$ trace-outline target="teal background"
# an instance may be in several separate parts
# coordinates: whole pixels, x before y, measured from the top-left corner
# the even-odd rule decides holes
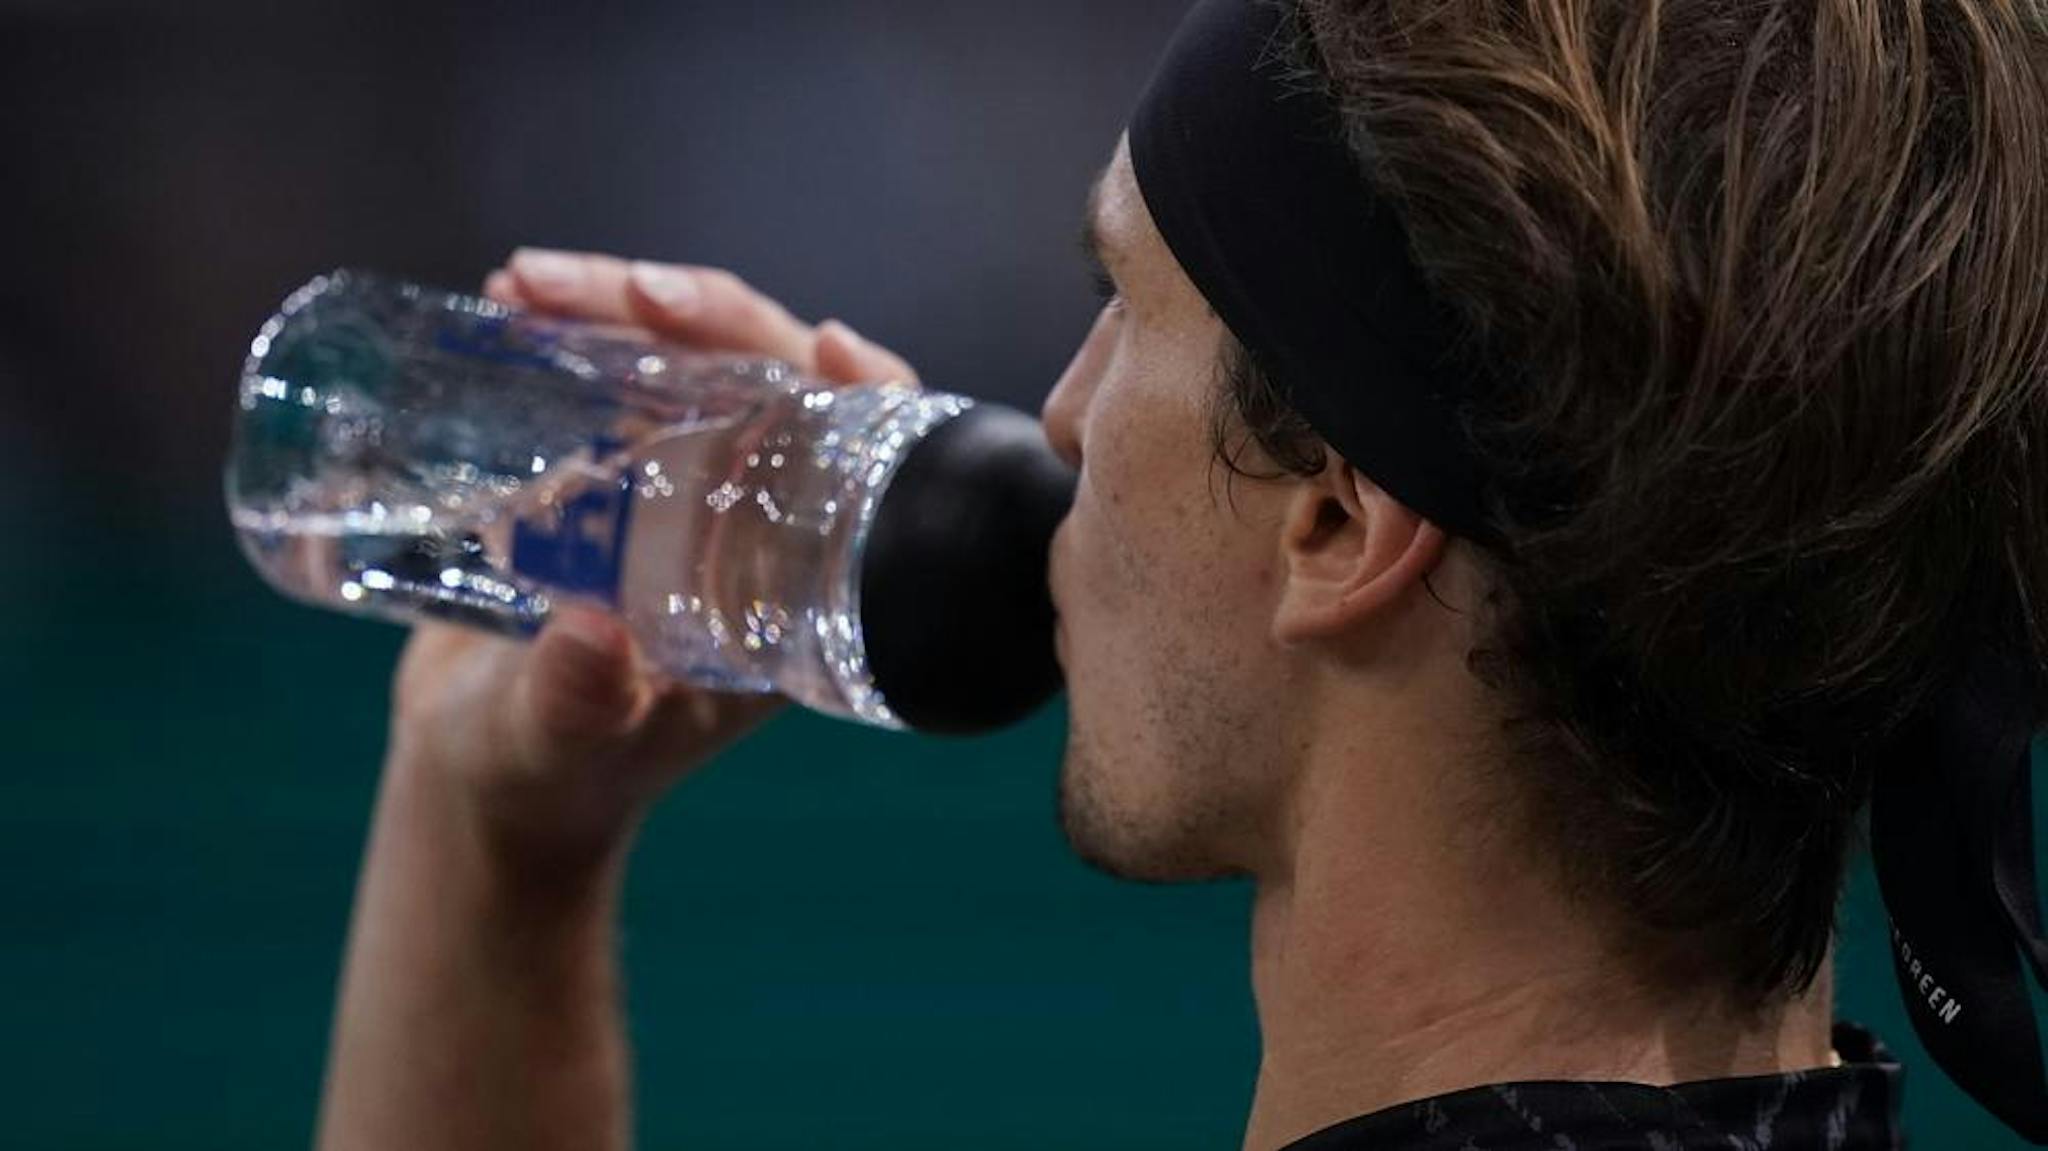
[[[984,1148],[1235,1147],[1257,1057],[1246,969],[1246,888],[1236,885],[1146,889],[1088,873],[1063,850],[1051,809],[1062,718],[1057,709],[1002,737],[961,743],[879,733],[801,715],[782,720],[683,785],[647,828],[630,882],[625,939],[643,1147],[943,1148],[968,1124]],[[150,522],[65,517],[17,494],[0,508],[0,553],[0,686],[9,734],[0,772],[0,1083],[9,1147],[206,1148],[291,1146],[308,1140],[353,879],[382,745],[387,676],[401,631],[293,606],[262,589],[210,515]],[[1877,1029],[1909,1062],[1907,1116],[1921,1148],[2019,1148],[1926,1063],[1901,1012],[1870,877],[1859,872],[1845,911],[1840,1011]]]

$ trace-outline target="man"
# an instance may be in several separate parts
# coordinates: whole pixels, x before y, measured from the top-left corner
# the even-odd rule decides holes
[[[1828,940],[1854,826],[1910,713],[1945,694],[1978,633],[2014,636],[2036,667],[2048,581],[2048,462],[2029,446],[2048,420],[2048,34],[2035,7],[2001,0],[1300,0],[1208,0],[1198,5],[1090,200],[1090,233],[1110,281],[1103,313],[1044,407],[1047,435],[1083,476],[1050,563],[1072,714],[1060,808],[1075,850],[1111,872],[1142,879],[1254,878],[1253,973],[1264,1051],[1245,1147],[1894,1147],[1897,1070],[1866,1035],[1831,1025]],[[612,936],[628,840],[657,794],[768,713],[762,702],[694,693],[645,674],[617,620],[567,606],[532,646],[422,625],[398,670],[392,743],[357,909],[321,1132],[329,1148],[622,1146],[629,1124]],[[835,322],[811,328],[725,272],[523,250],[487,286],[505,302],[785,359],[832,382],[910,375],[909,367]]]

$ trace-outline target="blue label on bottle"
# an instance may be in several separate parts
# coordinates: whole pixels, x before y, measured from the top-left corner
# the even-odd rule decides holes
[[[553,525],[522,520],[515,526],[512,549],[512,567],[517,573],[566,592],[597,598],[617,607],[626,535],[632,513],[632,479],[629,470],[610,483],[600,484],[556,506],[559,517]],[[593,458],[603,459],[612,456],[626,446],[622,440],[601,436],[593,445]]]
[[[450,315],[435,329],[434,342],[437,350],[490,363],[547,369],[555,366],[553,355],[560,338],[559,332],[529,320],[490,316],[477,317]]]

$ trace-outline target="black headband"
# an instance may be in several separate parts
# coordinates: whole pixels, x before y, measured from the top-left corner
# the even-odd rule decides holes
[[[1457,409],[1485,380],[1461,352],[1452,314],[1429,291],[1394,205],[1376,193],[1344,136],[1328,91],[1295,64],[1295,20],[1280,0],[1199,0],[1176,36],[1130,124],[1130,152],[1141,193],[1166,244],[1225,325],[1291,404],[1336,452],[1407,506],[1454,534],[1487,542],[1484,471],[1462,433]],[[1988,1110],[2033,1142],[2048,1143],[2048,1084],[2025,972],[2048,987],[2048,956],[2034,874],[2030,745],[2040,700],[2032,655],[1994,636],[1976,645],[1956,685],[1905,721],[1877,767],[1871,819],[1873,856],[1893,926],[1895,967],[1914,1028],[1942,1067]]]
[[[1483,533],[1480,476],[1454,411],[1473,383],[1451,356],[1454,327],[1409,257],[1406,231],[1392,207],[1371,192],[1341,136],[1333,106],[1315,85],[1298,82],[1286,58],[1287,14],[1277,5],[1235,0],[1199,2],[1178,33],[1129,125],[1130,156],[1146,205],[1172,253],[1253,361],[1334,450],[1407,506],[1455,535]]]

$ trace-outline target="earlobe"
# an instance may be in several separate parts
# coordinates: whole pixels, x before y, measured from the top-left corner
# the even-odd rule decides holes
[[[1406,507],[1347,464],[1338,462],[1314,481],[1303,484],[1288,508],[1281,544],[1286,582],[1274,615],[1274,637],[1282,643],[1303,643],[1349,631],[1375,618],[1419,588],[1441,560],[1448,542],[1442,530]]]

